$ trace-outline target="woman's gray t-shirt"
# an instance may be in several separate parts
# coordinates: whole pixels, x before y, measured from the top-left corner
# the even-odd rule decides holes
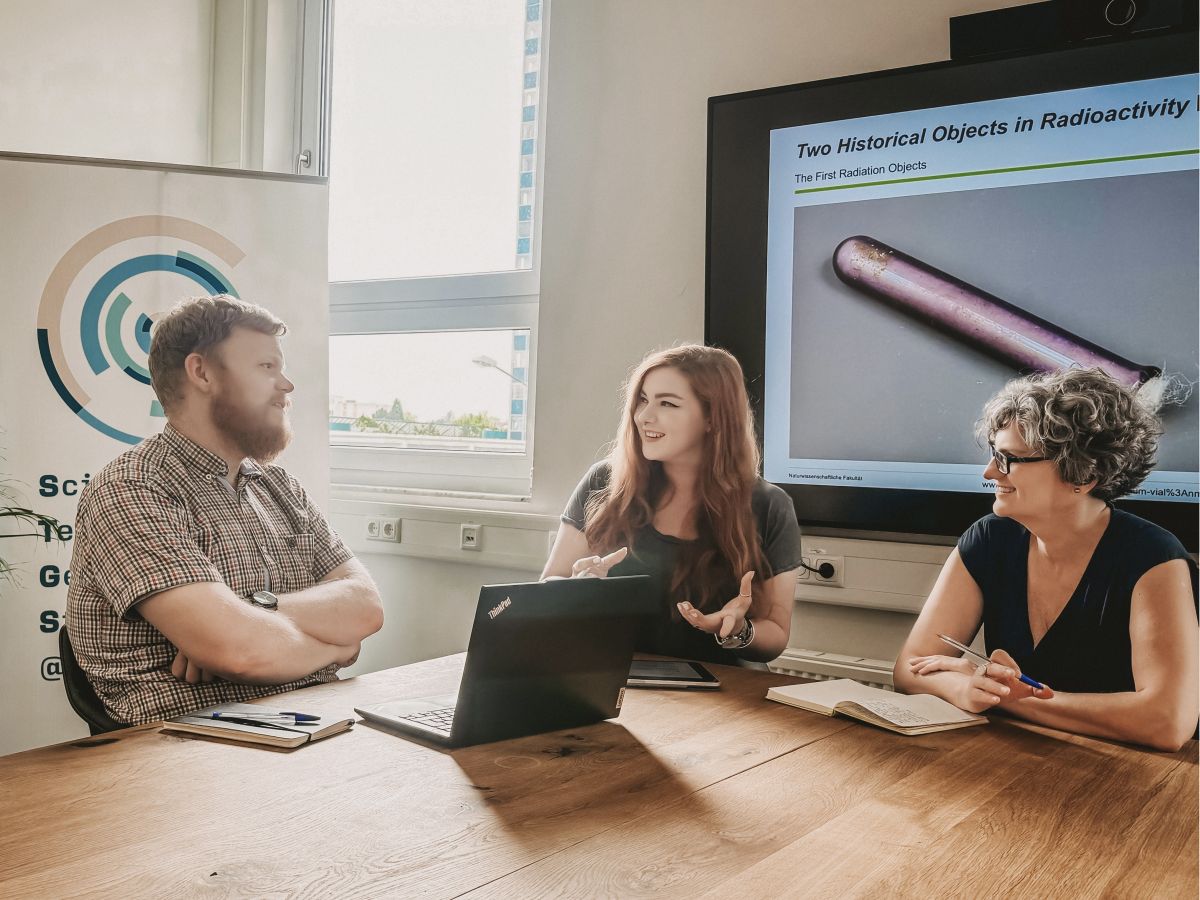
[[[738,664],[738,657],[731,651],[720,648],[710,634],[701,632],[682,620],[675,607],[678,598],[669,597],[669,586],[679,552],[690,542],[658,532],[650,524],[635,534],[629,556],[609,571],[611,575],[651,575],[662,604],[658,614],[642,629],[635,647],[638,651],[719,663]],[[759,478],[752,492],[751,504],[761,547],[771,571],[757,573],[756,578],[764,580],[799,567],[801,562],[801,535],[792,500],[782,489]],[[561,518],[563,522],[584,531],[587,501],[597,492],[607,487],[612,472],[607,461],[591,466],[573,493]],[[731,566],[727,578],[722,581],[716,596],[731,599],[737,595],[741,573],[734,573]],[[596,548],[592,550],[601,555],[614,551],[617,547]]]

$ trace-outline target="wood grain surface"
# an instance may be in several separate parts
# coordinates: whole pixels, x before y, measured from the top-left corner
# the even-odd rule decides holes
[[[911,738],[765,701],[766,688],[796,680],[755,670],[715,667],[724,684],[719,692],[629,690],[620,718],[588,727],[448,752],[360,723],[351,732],[290,752],[166,733],[151,725],[0,758],[0,897],[636,897],[640,896],[863,897],[956,896],[1197,897],[1197,749],[1194,741],[1178,754],[1159,754],[997,719],[985,727]],[[294,692],[283,706],[332,717],[349,715],[353,706],[452,690],[463,662],[459,655]]]

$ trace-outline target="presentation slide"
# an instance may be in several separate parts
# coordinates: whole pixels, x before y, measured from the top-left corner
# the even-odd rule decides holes
[[[1096,364],[1134,388],[1167,377],[1180,386],[1200,381],[1198,266],[1197,78],[1182,76],[777,129],[771,135],[768,243],[764,469],[767,480],[784,483],[981,492],[994,488],[982,476],[987,454],[973,435],[983,405],[1006,381],[1029,372]],[[1194,502],[1200,496],[1197,394],[1164,407],[1158,467],[1132,498]]]

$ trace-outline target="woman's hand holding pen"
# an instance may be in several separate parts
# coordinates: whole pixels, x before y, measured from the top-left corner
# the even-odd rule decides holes
[[[915,657],[909,660],[909,668],[914,675],[925,676],[941,671],[958,673],[964,675],[959,696],[952,702],[966,711],[978,713],[1027,698],[1048,699],[1053,696],[1053,691],[1046,685],[1036,688],[1020,680],[1023,672],[1006,650],[998,649],[991,654],[988,664],[977,664],[965,658],[942,655]]]
[[[718,611],[708,614],[704,614],[685,601],[677,604],[677,608],[685,620],[698,629],[718,636],[723,639],[742,631],[752,599],[752,584],[755,573],[751,571],[744,574],[738,595],[729,601]]]

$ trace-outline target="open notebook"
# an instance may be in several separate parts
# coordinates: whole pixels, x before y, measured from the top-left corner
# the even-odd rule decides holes
[[[766,693],[768,699],[829,716],[839,713],[902,734],[915,735],[985,724],[988,719],[961,710],[941,698],[926,694],[906,695],[866,686],[847,678],[828,681],[773,687]]]
[[[226,715],[261,715],[270,710],[261,706],[232,703],[211,707],[165,721],[162,728],[166,731],[185,732],[209,737],[290,749],[348,730],[354,723],[354,718],[317,722],[305,725],[247,724],[212,718],[211,714],[216,711]]]

